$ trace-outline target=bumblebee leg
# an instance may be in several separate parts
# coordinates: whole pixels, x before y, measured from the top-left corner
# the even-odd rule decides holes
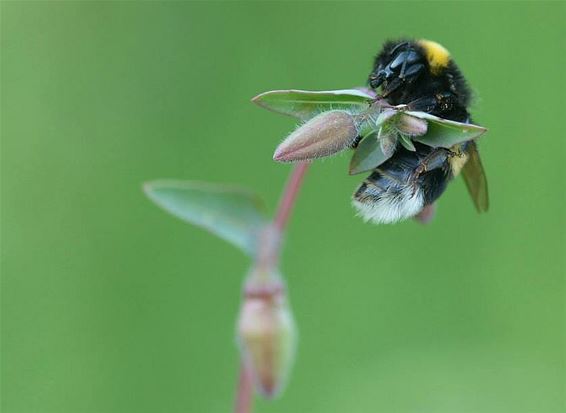
[[[415,111],[421,111],[433,114],[440,117],[446,117],[446,115],[457,110],[462,110],[456,95],[450,92],[443,92],[445,93],[440,93],[430,96],[425,96],[412,101],[408,105],[409,109]]]
[[[415,170],[414,174],[419,175],[425,172],[443,167],[449,158],[455,155],[455,153],[445,148],[436,148],[422,159],[419,164]]]
[[[425,206],[436,200],[444,190],[449,179],[450,175],[450,167],[449,160],[455,153],[445,148],[435,148],[424,157],[420,159],[418,164],[411,174],[408,183],[412,188],[414,196],[419,191],[424,194],[424,198]]]
[[[430,152],[430,153],[420,160],[418,165],[410,176],[409,179],[409,184],[413,187],[415,192],[419,186],[419,178],[427,172],[437,169],[444,169],[447,164],[448,159],[453,156],[455,156],[453,152],[445,148],[436,148]]]
[[[360,135],[358,135],[355,139],[350,146],[351,149],[356,149],[361,141],[363,137]]]

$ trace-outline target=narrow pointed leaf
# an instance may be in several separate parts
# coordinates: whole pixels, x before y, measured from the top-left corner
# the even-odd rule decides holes
[[[393,118],[399,116],[399,112],[393,109],[384,109],[378,116],[376,122],[376,127],[379,127],[383,125],[387,122],[393,122]]]
[[[333,110],[349,110],[353,113],[357,113],[362,111],[368,109],[374,97],[366,92],[360,90],[350,89],[343,90],[319,91],[291,90],[278,90],[265,92],[254,97],[251,101],[258,105],[271,111],[282,114],[295,117],[302,120],[307,120],[319,114],[324,111]]]
[[[364,138],[357,147],[350,162],[349,171],[350,175],[353,175],[365,172],[373,169],[380,165],[391,157],[393,155],[386,156],[381,149],[381,145],[377,138],[377,131]]]
[[[250,255],[255,255],[258,232],[266,222],[263,212],[263,206],[259,198],[252,193],[243,189],[200,182],[186,181],[162,180],[149,182],[144,185],[144,191],[149,198],[164,210],[177,217],[196,226],[202,227],[221,238],[237,246]]]
[[[377,99],[377,95],[376,91],[366,86],[359,86],[361,87],[356,87],[352,88],[352,89],[363,93],[368,96],[373,100],[375,100]]]
[[[428,129],[426,134],[413,138],[413,140],[423,143],[432,147],[439,147],[450,148],[451,146],[475,139],[487,131],[487,129],[477,125],[469,124],[443,119],[427,113],[421,112],[405,112],[405,113],[418,118],[428,120]]]
[[[416,149],[410,137],[400,133],[398,136],[399,139],[398,139],[402,146],[406,149],[410,151],[416,151]]]

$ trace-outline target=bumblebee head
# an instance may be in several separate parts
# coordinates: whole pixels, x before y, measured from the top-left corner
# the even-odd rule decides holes
[[[439,76],[449,66],[450,60],[450,54],[443,46],[438,43],[429,40],[422,39],[414,41],[401,41],[397,43],[391,42],[385,46],[383,51],[377,57],[374,69],[370,74],[369,79],[369,85],[374,89],[382,87],[382,96],[386,97],[400,88],[411,84],[424,74],[427,73],[432,76]]]
[[[371,88],[375,89],[381,86],[382,90],[382,96],[386,97],[403,85],[407,85],[415,81],[426,68],[426,57],[419,47],[410,42],[403,42],[394,47],[390,53],[391,58],[387,61],[378,65],[369,77],[369,84]]]

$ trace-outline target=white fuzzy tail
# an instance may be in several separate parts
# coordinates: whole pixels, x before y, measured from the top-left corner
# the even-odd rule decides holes
[[[372,194],[373,190],[360,197],[358,193],[351,203],[365,221],[370,221],[376,223],[394,223],[414,216],[420,212],[424,206],[424,202],[423,195],[421,190],[406,186],[399,192],[384,191],[378,194]]]

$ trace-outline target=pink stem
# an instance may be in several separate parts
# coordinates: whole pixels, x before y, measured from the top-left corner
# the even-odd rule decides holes
[[[244,361],[242,360],[240,368],[239,380],[238,384],[236,400],[234,411],[234,413],[252,413],[253,391],[253,380],[250,369],[246,365]]]
[[[273,223],[277,233],[269,235],[274,236],[278,239],[268,239],[260,253],[256,265],[269,267],[275,265],[278,258],[280,245],[279,240],[280,235],[283,231],[288,221],[299,190],[303,181],[306,172],[309,166],[308,162],[301,162],[295,166],[286,185],[275,216]],[[253,378],[250,370],[243,360],[241,361],[240,372],[234,413],[251,413],[253,397]]]
[[[306,172],[309,166],[309,162],[299,162],[294,168],[286,186],[275,217],[274,222],[275,227],[279,232],[283,232],[288,220]]]

